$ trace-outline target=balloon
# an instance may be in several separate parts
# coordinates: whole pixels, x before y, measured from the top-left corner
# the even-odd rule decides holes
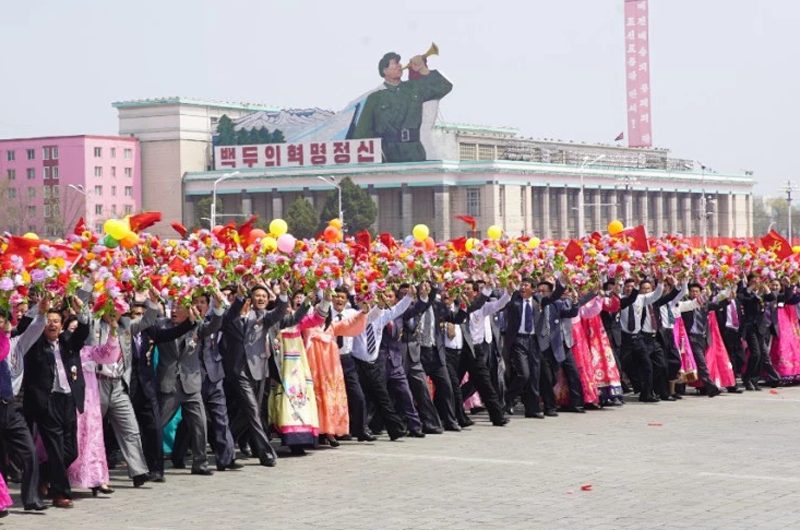
[[[257,240],[262,239],[266,237],[266,233],[260,229],[252,229],[249,233],[247,237],[247,242],[246,240],[247,245],[254,245]]]
[[[118,246],[119,246],[120,241],[116,239],[109,234],[107,234],[104,238],[101,243],[108,248],[112,249],[117,247]]]
[[[25,234],[24,233],[23,238],[30,239],[38,240],[39,239],[38,235],[32,232],[29,232]]]
[[[284,253],[291,253],[294,249],[296,241],[295,237],[288,233],[282,235],[278,237],[277,242],[277,246],[278,250]]]
[[[221,225],[215,225],[212,230],[212,234],[217,235],[222,231],[224,227]]]
[[[339,237],[340,233],[339,229],[333,226],[329,226],[324,229],[323,235],[326,241],[331,243],[337,241]]]
[[[500,239],[503,234],[502,228],[496,225],[493,225],[488,228],[487,233],[488,238],[495,240]]]
[[[131,231],[119,242],[124,248],[129,249],[133,248],[139,244],[139,236],[135,232]]]
[[[339,218],[334,218],[329,221],[328,226],[332,226],[340,230],[341,230],[342,226],[342,224]]]
[[[529,249],[534,249],[539,247],[541,243],[540,239],[537,237],[533,237],[528,241],[527,245]]]
[[[104,230],[105,234],[109,235],[118,241],[124,238],[130,230],[123,221],[115,219],[108,219],[104,224]]]
[[[269,224],[269,229],[271,233],[278,237],[288,232],[288,226],[286,222],[282,219],[275,219]]]
[[[431,251],[435,250],[436,246],[434,239],[429,236],[425,238],[424,242],[424,246],[425,250],[430,251]]]
[[[624,230],[624,226],[622,222],[618,220],[614,220],[609,223],[607,229],[608,233],[613,236],[618,234]]]
[[[800,245],[796,245],[792,247],[793,254],[794,253],[800,253]]]
[[[424,224],[418,224],[413,227],[412,233],[414,237],[417,241],[424,241],[429,235],[429,228]]]
[[[472,251],[479,242],[479,240],[474,238],[469,238],[465,243],[465,247],[467,251]]]
[[[273,252],[277,249],[278,245],[276,239],[270,236],[265,236],[261,241],[261,247],[264,252]]]
[[[405,246],[411,246],[415,240],[413,235],[409,235],[405,237],[403,242]]]

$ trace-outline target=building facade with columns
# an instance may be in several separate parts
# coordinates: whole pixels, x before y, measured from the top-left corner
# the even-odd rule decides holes
[[[432,133],[443,160],[407,163],[236,169],[240,174],[219,183],[216,191],[226,213],[256,214],[267,220],[283,217],[287,208],[298,196],[305,197],[321,212],[329,193],[336,191],[317,177],[349,178],[367,191],[379,210],[374,229],[403,237],[418,223],[427,224],[436,240],[468,235],[468,227],[456,215],[476,217],[479,237],[492,225],[500,225],[507,235],[531,235],[564,239],[605,228],[610,220],[619,219],[629,226],[644,224],[651,235],[676,234],[716,237],[752,237],[752,179],[751,175],[726,175],[699,169],[689,161],[672,158],[664,149],[633,149],[618,146],[523,138],[514,128],[438,124]],[[135,135],[141,142],[144,209],[162,210],[166,222],[178,219],[189,226],[196,223],[195,204],[212,195],[213,183],[227,172],[213,168],[212,136],[217,118],[223,114],[234,117],[270,107],[242,104],[213,103],[175,98],[114,103],[120,114],[120,133]]]

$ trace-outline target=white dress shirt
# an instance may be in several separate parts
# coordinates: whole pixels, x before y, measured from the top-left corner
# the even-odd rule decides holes
[[[469,320],[471,337],[474,344],[482,344],[486,336],[486,328],[491,329],[488,320],[491,316],[503,308],[510,301],[511,296],[508,292],[504,292],[500,299],[486,303],[479,309],[470,314]],[[487,297],[491,295],[491,291],[487,289],[482,292]],[[491,330],[489,336],[491,339]]]
[[[353,338],[352,343],[352,355],[358,359],[367,362],[373,362],[377,359],[382,335],[382,331],[385,326],[406,311],[413,301],[413,295],[409,293],[391,308],[387,309],[382,309],[377,305],[367,314],[367,327],[372,329],[375,337],[375,343],[372,351],[368,351],[367,342],[367,329],[358,336]]]
[[[522,298],[522,302],[520,318],[520,326],[518,332],[520,334],[531,335],[535,334],[535,323],[533,319],[534,311],[533,305],[535,301],[532,295],[527,298]],[[526,305],[529,305],[532,317],[532,324],[530,330],[526,330],[525,315],[526,309]]]
[[[360,312],[350,307],[345,307],[341,313],[331,308],[332,319],[334,322],[351,318]],[[341,337],[336,337],[342,339],[342,346],[339,350],[340,355],[348,355],[352,353],[353,349],[353,345],[354,337],[343,336]],[[339,318],[341,314],[341,319]]]

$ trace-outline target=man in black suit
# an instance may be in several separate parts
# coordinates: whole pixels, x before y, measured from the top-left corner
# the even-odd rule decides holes
[[[737,291],[737,301],[742,307],[744,318],[742,323],[744,336],[747,343],[750,355],[745,373],[742,378],[746,390],[761,390],[758,384],[765,359],[769,354],[766,348],[768,327],[765,316],[765,303],[776,300],[776,294],[772,293],[767,284],[751,273],[747,277],[747,285],[741,282]]]
[[[24,392],[23,407],[27,418],[37,424],[48,457],[47,470],[54,507],[72,508],[70,483],[67,474],[67,469],[78,456],[76,410],[83,413],[85,388],[80,352],[90,332],[87,325],[80,323],[74,332],[66,331],[62,334],[62,313],[52,308],[46,314],[45,328],[42,336],[25,355],[23,385]],[[112,333],[116,334],[116,328],[113,324]]]
[[[725,292],[721,293],[713,300],[707,302],[702,294],[702,286],[697,283],[689,283],[689,300],[698,302],[698,307],[691,311],[683,312],[682,316],[685,327],[689,336],[689,341],[697,367],[699,378],[702,382],[708,396],[713,397],[722,392],[711,379],[707,363],[705,359],[705,353],[712,340],[708,330],[708,313],[718,309],[723,299],[729,295]]]

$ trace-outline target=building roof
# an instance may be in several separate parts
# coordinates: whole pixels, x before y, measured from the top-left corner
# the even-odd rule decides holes
[[[257,103],[227,102],[178,97],[145,99],[113,102],[111,107],[118,108],[126,108],[147,107],[165,105],[173,105],[177,104],[186,105],[224,108],[229,109],[259,111],[280,111],[280,107],[273,106]]]
[[[54,136],[32,137],[10,138],[0,138],[0,143],[7,142],[34,141],[40,141],[61,140],[78,138],[123,141],[138,142],[137,138],[129,136],[94,135],[88,135],[85,134],[81,135],[68,135]]]

